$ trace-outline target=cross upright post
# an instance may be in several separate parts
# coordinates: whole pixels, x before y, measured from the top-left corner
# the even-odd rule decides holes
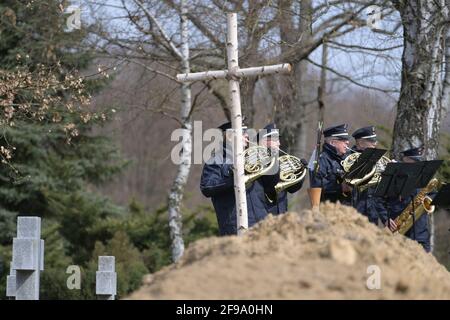
[[[248,219],[246,195],[245,181],[244,162],[243,154],[244,148],[242,126],[242,116],[241,109],[239,80],[246,77],[282,73],[288,73],[292,70],[290,64],[283,64],[259,67],[239,68],[238,57],[238,25],[236,13],[229,13],[227,25],[227,70],[219,70],[191,73],[177,74],[177,80],[184,82],[189,82],[214,79],[227,79],[229,84],[229,100],[231,107],[231,117],[233,133],[233,151],[234,185],[236,205],[237,225],[237,230],[239,236],[248,229]]]
[[[237,232],[240,234],[248,229],[248,219],[246,193],[244,178],[244,162],[243,153],[244,149],[243,142],[242,121],[239,80],[234,73],[239,69],[238,60],[238,47],[237,24],[237,13],[228,14],[227,39],[227,59],[229,76],[229,94],[231,106],[231,113],[232,127],[234,130],[233,140],[234,138],[233,149],[233,163],[235,168],[234,177],[234,184],[236,204],[237,224]]]

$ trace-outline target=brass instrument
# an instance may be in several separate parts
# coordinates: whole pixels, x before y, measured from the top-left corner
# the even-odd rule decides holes
[[[429,181],[426,187],[422,188],[419,192],[414,198],[402,212],[394,221],[398,227],[396,231],[401,234],[405,234],[413,225],[414,221],[416,221],[426,212],[431,215],[435,209],[433,205],[431,205],[432,200],[427,194],[434,191],[438,191],[442,186],[442,183],[438,179],[434,178]]]
[[[307,169],[305,164],[298,158],[294,156],[287,154],[279,157],[280,173],[280,182],[274,187],[277,193],[282,191],[298,183],[305,178],[306,173]]]
[[[341,161],[341,165],[343,168],[345,173],[349,172],[352,166],[358,159],[361,154],[362,153],[356,152],[349,155],[343,160]],[[367,175],[362,178],[358,179],[345,179],[345,183],[355,186],[357,186],[361,184],[365,181],[371,178],[371,177],[375,172],[375,166]]]
[[[358,187],[359,191],[362,191],[378,183],[381,177],[381,174],[385,169],[388,163],[393,161],[386,156],[382,156],[377,162],[370,172],[363,177],[359,179],[345,179],[345,183]],[[341,161],[341,165],[346,173],[350,170],[351,166],[355,163],[361,154],[362,153],[356,152],[349,155],[343,160]]]
[[[276,163],[276,158],[270,154],[270,150],[264,147],[258,146],[252,146],[246,149],[245,149],[243,154],[244,156],[245,183],[247,187],[251,183],[271,170],[272,170]]]
[[[272,154],[272,149],[256,145],[254,145],[244,150],[244,167],[246,174],[246,185],[249,184],[273,169],[273,168],[276,163],[276,158]],[[278,149],[279,152],[286,153],[278,158],[280,169],[280,180],[275,187],[275,191],[278,193],[296,184],[305,178],[307,170],[306,165],[298,158],[288,154],[282,150]]]
[[[386,168],[387,164],[391,162],[395,162],[396,161],[392,160],[385,156],[383,156],[376,162],[375,167],[375,171],[372,176],[370,180],[368,182],[358,186],[360,192],[363,191],[368,188],[377,184],[378,184],[381,179],[381,174],[383,173]]]

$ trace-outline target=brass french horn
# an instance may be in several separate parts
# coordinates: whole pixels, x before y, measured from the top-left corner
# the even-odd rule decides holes
[[[246,149],[245,149],[243,154],[244,158],[245,181],[246,185],[248,185],[273,169],[276,164],[276,157],[273,157],[268,149],[264,147],[258,146],[252,146]]]
[[[270,149],[260,146],[252,146],[244,150],[244,165],[246,184],[247,185],[264,175],[274,168],[274,167],[278,158],[280,169],[280,180],[275,187],[276,192],[280,192],[298,183],[305,178],[307,170],[306,164],[296,157],[288,154],[283,155],[279,157],[275,157]],[[284,152],[280,149],[277,150]]]
[[[343,179],[347,184],[358,187],[359,191],[362,191],[378,183],[381,177],[381,174],[385,169],[388,163],[394,161],[383,155],[377,162],[370,172],[363,177],[358,179]],[[341,165],[346,173],[350,171],[351,166],[355,163],[361,154],[358,152],[354,152],[346,157],[345,159],[341,161]]]
[[[277,193],[282,191],[298,183],[304,179],[306,174],[307,170],[306,164],[296,157],[291,155],[286,154],[279,157],[280,175],[280,182],[274,187]]]

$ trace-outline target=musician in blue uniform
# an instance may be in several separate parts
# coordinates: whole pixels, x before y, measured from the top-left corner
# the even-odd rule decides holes
[[[423,214],[420,218],[416,220],[413,226],[405,235],[407,237],[420,243],[427,252],[431,251],[430,250],[430,234],[428,224],[428,214]],[[391,217],[389,228],[393,231],[397,230],[397,226],[393,222],[403,211],[417,194],[421,190],[417,189],[410,197],[391,199],[389,203],[388,209]],[[424,147],[419,147],[406,150],[400,153],[402,157],[402,161],[406,163],[412,163],[420,161],[423,161],[423,155]]]
[[[354,188],[352,193],[353,201],[353,205],[358,211],[369,219],[369,221],[377,225],[380,219],[384,226],[387,221],[387,212],[385,208],[384,201],[382,198],[374,196],[377,187],[370,187],[365,190],[359,192],[358,188]],[[355,144],[352,148],[352,152],[362,152],[368,148],[375,148],[377,144],[377,136],[374,126],[367,126],[369,127],[358,128],[352,135],[355,140]]]
[[[200,185],[200,189],[204,196],[211,198],[216,213],[220,235],[232,235],[237,234],[237,219],[235,201],[234,180],[233,175],[232,158],[231,142],[226,143],[226,130],[231,129],[231,124],[229,121],[218,128],[222,130],[224,136],[223,155],[214,155],[205,164],[203,168]],[[268,174],[263,176],[256,180],[246,187],[246,193],[248,217],[248,226],[250,227],[263,219],[268,215],[268,211],[266,207],[266,198],[265,194],[271,191],[278,182],[279,176],[277,171],[273,175]]]
[[[347,124],[341,124],[324,129],[323,133],[325,142],[324,144],[318,160],[319,164],[317,172],[311,169],[310,170],[310,188],[322,188],[321,197],[321,202],[328,200],[332,202],[340,201],[342,204],[351,205],[351,187],[343,182],[342,178],[344,173],[341,163],[347,153],[349,142],[349,135],[347,130],[348,126]]]
[[[287,212],[288,206],[288,199],[287,192],[294,193],[301,189],[304,180],[300,180],[297,184],[293,185],[288,188],[277,193],[274,188],[270,192],[266,194],[267,202],[266,201],[268,212],[275,215],[281,214]],[[274,123],[271,123],[264,127],[263,134],[259,138],[259,145],[269,148],[279,154],[280,146],[279,135],[279,131]],[[279,156],[283,156],[280,153]]]

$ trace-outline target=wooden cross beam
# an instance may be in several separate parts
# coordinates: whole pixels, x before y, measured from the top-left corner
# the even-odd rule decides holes
[[[246,195],[243,150],[244,152],[243,144],[242,121],[239,80],[241,78],[253,76],[266,75],[280,73],[288,73],[292,70],[290,64],[284,64],[240,69],[238,63],[238,42],[237,31],[238,29],[236,13],[229,13],[227,27],[227,58],[228,70],[219,70],[193,73],[177,74],[177,80],[184,82],[190,82],[202,80],[217,79],[221,79],[226,78],[229,83],[229,95],[231,107],[232,127],[234,134],[233,162],[234,166],[234,184],[236,204],[237,222],[237,228],[239,236],[248,229],[248,219]]]

